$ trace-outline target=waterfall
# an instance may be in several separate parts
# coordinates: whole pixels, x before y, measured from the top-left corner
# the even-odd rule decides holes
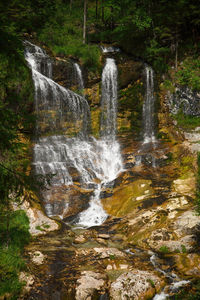
[[[117,177],[119,173],[123,171],[123,165],[121,156],[119,143],[115,140],[116,129],[117,107],[117,67],[114,59],[108,58],[107,57],[105,66],[103,70],[102,77],[102,87],[101,110],[101,122],[100,126],[101,134],[101,140],[94,140],[95,150],[95,155],[96,157],[95,162],[93,165],[93,171],[94,169],[95,165],[97,169],[95,170],[96,178],[98,178],[100,183],[97,186],[97,188],[94,192],[94,194],[91,199],[89,208],[85,211],[79,214],[78,219],[77,225],[88,227],[96,225],[100,225],[106,220],[107,216],[101,205],[100,199],[101,187],[109,182],[111,182]]]
[[[44,50],[28,42],[25,42],[25,57],[32,71],[32,75],[35,88],[35,107],[37,115],[37,133],[39,134],[49,132],[64,131],[71,135],[80,132],[86,134],[89,127],[89,121],[90,113],[89,106],[86,99],[71,91],[61,86],[48,77],[52,75],[52,64]]]
[[[79,91],[80,90],[83,94],[84,87],[84,83],[81,69],[78,63],[74,63],[75,73],[76,71],[76,76],[78,84]]]
[[[103,70],[102,77],[102,88],[101,109],[101,124],[100,128],[101,132],[101,136],[107,137],[111,137],[111,138],[115,137],[116,128],[117,110],[117,77],[118,73],[117,68],[115,62],[115,60],[111,58],[107,58],[105,66]]]
[[[149,143],[153,143],[157,140],[155,139],[154,118],[154,107],[155,103],[154,88],[154,73],[151,67],[147,66],[146,66],[145,70],[146,78],[146,92],[145,99],[143,107],[143,127],[144,125],[143,142],[144,144]]]
[[[109,60],[104,69],[102,78],[103,98],[102,106],[107,106],[104,114],[106,119],[111,119],[106,125],[102,122],[105,132],[100,140],[88,136],[87,132],[90,116],[89,106],[86,99],[61,86],[48,77],[52,72],[52,66],[50,66],[50,60],[45,51],[29,42],[25,42],[25,57],[32,72],[35,89],[35,104],[36,112],[38,116],[37,120],[39,133],[48,132],[48,136],[39,136],[33,150],[33,166],[35,173],[45,175],[50,174],[54,175],[51,181],[51,186],[48,187],[48,191],[43,193],[44,206],[48,216],[59,215],[61,218],[68,206],[67,202],[63,204],[66,191],[76,185],[86,190],[93,188],[93,194],[90,200],[88,209],[78,214],[72,223],[82,227],[88,227],[96,225],[101,225],[108,217],[101,204],[100,197],[101,189],[103,185],[114,180],[123,168],[119,144],[115,139],[116,121],[117,83],[117,68],[113,60]],[[81,135],[69,137],[73,133],[72,126],[74,122],[76,127],[81,128]],[[112,136],[112,139],[108,139],[107,136]],[[77,175],[79,179],[77,184]],[[55,134],[59,131],[59,135]]]

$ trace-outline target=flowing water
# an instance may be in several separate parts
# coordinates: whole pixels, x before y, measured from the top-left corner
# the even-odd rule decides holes
[[[115,63],[115,60],[111,58],[107,58],[105,66],[103,70],[102,77],[102,88],[101,109],[101,136],[113,138],[115,138],[116,129],[117,109],[117,77],[118,73],[117,71],[117,67]]]
[[[158,258],[156,254],[153,254],[150,258],[150,260],[156,271],[157,271],[163,275],[167,279],[170,284],[166,286],[165,286],[164,290],[160,293],[155,295],[153,299],[154,300],[165,300],[170,294],[175,293],[183,286],[191,282],[187,280],[181,280],[176,274],[169,272],[167,272],[161,269],[157,261]]]
[[[102,88],[101,111],[101,121],[100,128],[102,138],[98,141],[94,139],[95,150],[95,154],[96,158],[93,167],[97,167],[95,170],[96,178],[98,178],[100,183],[98,184],[94,194],[91,199],[89,208],[85,211],[79,214],[78,219],[77,225],[88,227],[95,225],[100,225],[106,220],[107,216],[101,205],[100,200],[101,186],[113,181],[117,176],[123,170],[122,157],[121,159],[120,149],[119,145],[115,137],[116,129],[117,107],[117,67],[114,59],[108,58],[107,57],[105,66],[103,70],[102,77]]]
[[[143,126],[144,124],[143,142],[144,144],[149,143],[153,143],[156,141],[155,136],[154,117],[155,95],[154,97],[154,73],[152,68],[148,66],[147,65],[145,69],[146,79],[146,92],[145,99],[143,107]]]
[[[75,73],[76,71],[76,76],[78,84],[79,91],[80,90],[83,94],[84,87],[84,83],[81,69],[78,63],[74,63]]]
[[[37,116],[37,133],[49,133],[53,135],[39,137],[33,149],[33,167],[36,173],[44,175],[50,174],[54,175],[51,181],[51,187],[71,187],[74,183],[74,169],[79,176],[79,180],[82,187],[87,190],[92,186],[94,191],[89,203],[89,208],[85,211],[81,212],[74,220],[77,226],[89,227],[95,225],[101,225],[108,216],[101,206],[100,197],[101,189],[102,185],[114,180],[123,169],[119,145],[115,138],[116,126],[117,100],[117,68],[114,59],[108,59],[102,74],[102,107],[101,130],[102,137],[99,141],[89,136],[88,131],[90,120],[90,113],[89,106],[86,99],[61,86],[47,76],[52,76],[52,64],[47,54],[41,48],[25,41],[26,48],[25,53],[25,57],[31,69],[35,88],[35,104]],[[43,195],[46,212],[48,216],[58,215],[59,204],[51,202],[52,193],[47,193]],[[81,70],[77,63],[75,65],[80,90],[84,88],[83,80]],[[68,137],[75,133],[79,133],[78,137]],[[63,214],[68,206],[65,202]],[[58,130],[61,134],[55,135]]]

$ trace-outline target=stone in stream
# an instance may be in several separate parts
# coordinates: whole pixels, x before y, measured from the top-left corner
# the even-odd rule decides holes
[[[77,281],[76,295],[75,298],[77,300],[90,300],[95,293],[96,292],[101,292],[101,293],[105,292],[106,284],[106,276],[100,273],[98,273],[91,271],[83,271],[82,273],[81,271],[81,276]]]
[[[111,285],[110,290],[110,299],[113,300],[121,300],[132,299],[136,300],[149,299],[154,296],[157,290],[160,289],[163,283],[159,277],[152,272],[148,271],[134,270],[121,274]]]

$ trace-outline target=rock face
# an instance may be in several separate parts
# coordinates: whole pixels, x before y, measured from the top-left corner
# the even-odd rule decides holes
[[[48,232],[53,231],[59,229],[59,225],[53,220],[44,215],[44,213],[39,209],[35,207],[31,207],[31,205],[26,201],[25,200],[21,206],[21,208],[25,210],[27,215],[29,219],[30,224],[30,228],[29,230],[31,235],[35,236],[47,233]]]
[[[123,300],[132,299],[136,300],[149,299],[155,294],[157,288],[160,288],[161,282],[161,280],[155,275],[151,272],[148,271],[134,270],[133,271],[125,273],[118,277],[116,281],[111,284],[110,293],[110,298],[113,300]]]
[[[185,115],[195,116],[199,116],[200,114],[200,94],[196,92],[194,92],[190,89],[186,87],[187,88],[181,87],[177,87],[175,93],[173,94],[169,94],[169,102],[170,112],[174,114],[177,114],[180,109],[182,110]]]
[[[96,273],[92,271],[83,271],[80,278],[77,282],[78,285],[76,291],[76,300],[91,300],[95,293],[96,292],[101,291],[102,293],[105,289],[105,275],[103,275],[100,273]]]

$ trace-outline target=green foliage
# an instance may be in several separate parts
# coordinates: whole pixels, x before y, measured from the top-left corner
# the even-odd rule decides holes
[[[175,115],[173,115],[173,117],[177,122],[178,126],[182,127],[184,129],[194,129],[198,126],[200,125],[200,117],[196,116],[194,116],[184,115],[182,111],[180,111]]]
[[[142,115],[143,97],[144,91],[144,87],[142,82],[140,81],[136,81],[138,82],[135,82],[127,88],[120,91],[119,106],[119,111],[123,114],[124,114],[129,111],[130,111],[130,116],[128,116],[128,120],[130,120],[131,125],[131,129],[137,132],[141,130],[142,123],[141,125]]]
[[[28,243],[30,239],[29,228],[29,221],[24,211],[21,210],[10,212],[8,229],[7,226],[7,211],[1,209],[0,220],[0,296],[8,293],[14,296],[13,299],[17,299],[23,284],[19,282],[18,275],[19,272],[25,269],[25,263],[21,256],[23,249],[24,245]],[[8,235],[9,237],[9,244],[6,246]]]
[[[187,57],[181,64],[176,75],[177,82],[181,85],[190,87],[195,91],[200,91],[200,58]]]
[[[155,288],[155,284],[153,280],[152,279],[148,279],[146,280],[150,283],[153,288]]]
[[[57,11],[56,17],[53,17],[44,27],[41,31],[38,36],[42,43],[46,43],[46,44],[52,51],[54,55],[67,56],[71,56],[74,58],[79,59],[84,66],[93,71],[97,71],[100,67],[100,51],[99,47],[95,45],[83,44],[82,37],[82,12],[80,8],[80,4],[75,4],[75,8],[71,11],[69,10],[69,6],[67,5],[58,6]]]
[[[168,247],[166,246],[161,246],[159,250],[160,252],[164,254],[168,254],[170,252]]]

